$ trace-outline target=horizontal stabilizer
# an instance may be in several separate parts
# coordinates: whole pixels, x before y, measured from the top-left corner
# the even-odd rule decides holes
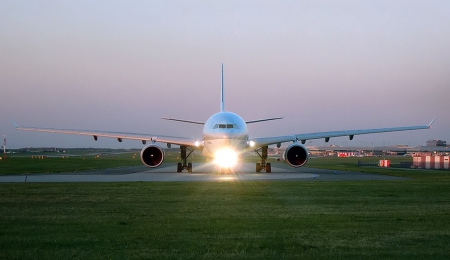
[[[175,121],[187,123],[197,124],[204,125],[204,122],[193,121],[185,120],[171,118],[167,118],[163,117],[161,119],[173,121]]]
[[[255,123],[260,122],[269,121],[274,120],[283,119],[283,117],[277,117],[275,118],[262,119],[256,120],[246,121],[247,124]]]

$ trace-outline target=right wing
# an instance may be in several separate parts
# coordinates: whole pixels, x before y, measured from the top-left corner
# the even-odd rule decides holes
[[[383,128],[370,129],[356,130],[334,131],[324,132],[308,133],[304,134],[297,134],[285,136],[268,137],[260,138],[253,138],[254,146],[256,148],[269,145],[282,143],[291,141],[293,142],[300,141],[304,144],[307,140],[324,138],[327,143],[331,137],[349,136],[351,141],[355,135],[369,134],[400,131],[414,130],[425,129],[429,129],[435,120],[436,116],[428,125],[412,126],[401,127]]]
[[[121,132],[99,131],[86,130],[64,129],[45,128],[29,127],[23,127],[19,126],[11,119],[10,119],[14,125],[17,130],[39,132],[44,132],[66,134],[81,135],[92,136],[96,141],[99,137],[116,138],[120,143],[123,139],[136,140],[140,140],[144,144],[148,141],[166,143],[170,144],[187,146],[192,147],[198,147],[202,146],[202,142],[191,138],[170,136],[137,133]]]

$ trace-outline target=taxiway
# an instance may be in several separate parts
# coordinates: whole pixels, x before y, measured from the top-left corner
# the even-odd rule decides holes
[[[272,166],[272,173],[254,173],[254,163],[241,163],[236,169],[234,173],[223,175],[219,174],[214,165],[210,164],[194,164],[193,173],[175,173],[176,168],[175,164],[163,164],[161,167],[152,169],[143,167],[130,167],[109,169],[86,172],[72,173],[47,174],[14,175],[4,176],[0,176],[0,182],[101,182],[147,182],[170,181],[180,182],[193,181],[241,181],[264,180],[289,180],[312,181],[334,181],[357,180],[404,180],[404,178],[382,175],[352,172],[338,171],[309,168],[305,167],[297,168],[291,168],[282,163],[274,163]]]

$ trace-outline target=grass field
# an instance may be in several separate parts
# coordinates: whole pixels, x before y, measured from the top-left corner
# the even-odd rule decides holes
[[[0,162],[0,175],[32,174],[35,173],[48,173],[71,172],[87,171],[88,170],[112,168],[116,167],[140,165],[141,163],[139,157],[133,158],[134,154],[127,154],[118,156],[104,155],[97,158],[94,156],[84,156],[63,158],[61,157],[51,157],[43,159],[27,157],[14,157],[8,158],[4,162]]]
[[[0,175],[9,175],[43,173],[79,172],[92,170],[113,168],[117,167],[134,166],[141,166],[140,153],[138,152],[114,154],[116,153],[91,153],[87,154],[79,153],[75,156],[69,156],[69,157],[61,155],[53,157],[39,158],[43,156],[29,155],[30,154],[20,156],[10,157],[3,161],[0,161]],[[170,152],[166,152],[165,162],[179,162],[179,153]],[[202,162],[206,160],[197,154],[196,153],[193,162]]]
[[[450,184],[449,171],[434,171],[403,169],[383,169],[375,167],[357,167],[357,158],[313,158],[307,166],[342,170],[359,171],[410,177],[408,181],[334,181],[330,182],[270,181],[163,183],[30,183],[0,184],[0,259],[255,259],[450,259]],[[112,162],[123,163],[140,163],[139,158],[132,158],[131,154],[113,157],[102,157],[102,164],[111,167]],[[67,164],[66,159],[55,158],[63,162],[59,170],[67,172],[67,167],[80,167],[78,163],[85,164],[87,159],[83,161],[74,157],[73,164]],[[55,172],[54,163],[48,160],[40,167]]]
[[[0,184],[0,259],[232,259],[450,259],[450,199],[448,182],[415,181],[315,182],[248,182],[197,183],[142,183]]]

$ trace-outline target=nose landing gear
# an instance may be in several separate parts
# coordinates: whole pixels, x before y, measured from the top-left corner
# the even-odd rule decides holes
[[[234,171],[229,167],[220,167],[219,172],[219,174],[225,174],[223,175],[230,174]]]

